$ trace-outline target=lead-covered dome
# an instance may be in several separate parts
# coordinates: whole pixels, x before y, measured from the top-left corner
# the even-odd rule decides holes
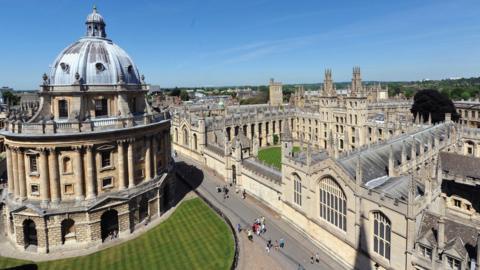
[[[140,84],[141,82],[138,71],[133,61],[125,51],[108,39],[106,40],[105,23],[103,18],[94,7],[93,12],[87,16],[87,35],[69,46],[61,52],[52,65],[50,73],[50,85],[70,85],[80,83],[90,85],[113,85],[121,83],[130,84]]]

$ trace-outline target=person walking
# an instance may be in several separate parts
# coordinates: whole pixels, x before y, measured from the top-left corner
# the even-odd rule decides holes
[[[277,252],[279,249],[279,244],[278,240],[275,240],[275,244],[274,247]]]
[[[247,236],[250,241],[254,240],[253,239],[252,231],[249,229],[247,232]]]
[[[237,230],[239,234],[241,231],[241,225],[239,222],[237,225]]]
[[[315,255],[315,260],[318,265],[320,261],[320,257],[318,251]]]
[[[282,237],[279,241],[280,248],[282,248],[283,249],[285,245],[285,241]]]

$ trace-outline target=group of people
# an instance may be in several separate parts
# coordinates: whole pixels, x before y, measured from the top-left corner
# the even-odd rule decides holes
[[[280,240],[275,240],[275,243],[273,244],[271,239],[269,239],[268,238],[265,250],[266,248],[267,253],[270,253],[270,250],[273,248],[278,251],[279,249],[283,249],[285,246],[285,240],[282,238],[278,239]]]
[[[257,218],[255,219],[253,224],[252,225],[252,231],[256,234],[258,235],[263,234],[266,232],[265,217],[261,216],[263,217]]]
[[[217,192],[219,193],[223,193],[223,198],[224,200],[229,198],[229,190],[227,186],[228,185],[223,185],[225,186],[221,187],[217,185],[216,188]]]

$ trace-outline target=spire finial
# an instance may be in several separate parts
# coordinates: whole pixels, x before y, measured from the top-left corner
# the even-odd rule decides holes
[[[96,13],[97,12],[97,8],[95,3],[93,6],[93,12]]]

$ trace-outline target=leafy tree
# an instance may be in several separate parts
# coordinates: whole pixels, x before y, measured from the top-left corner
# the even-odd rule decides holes
[[[186,90],[182,90],[180,93],[180,97],[182,101],[187,101],[189,100],[189,96]]]
[[[9,91],[4,91],[2,95],[4,102],[8,102],[11,105],[18,105],[20,102],[20,96],[14,94],[13,92]]]
[[[181,92],[179,88],[177,87],[176,87],[170,92],[170,96],[180,96]]]
[[[426,89],[417,92],[414,97],[414,102],[412,106],[411,111],[414,115],[416,117],[421,115],[425,123],[428,119],[431,113],[433,123],[441,122],[445,120],[445,113],[451,113],[452,121],[459,121],[460,115],[456,111],[455,107],[451,99],[447,96],[434,89]]]

